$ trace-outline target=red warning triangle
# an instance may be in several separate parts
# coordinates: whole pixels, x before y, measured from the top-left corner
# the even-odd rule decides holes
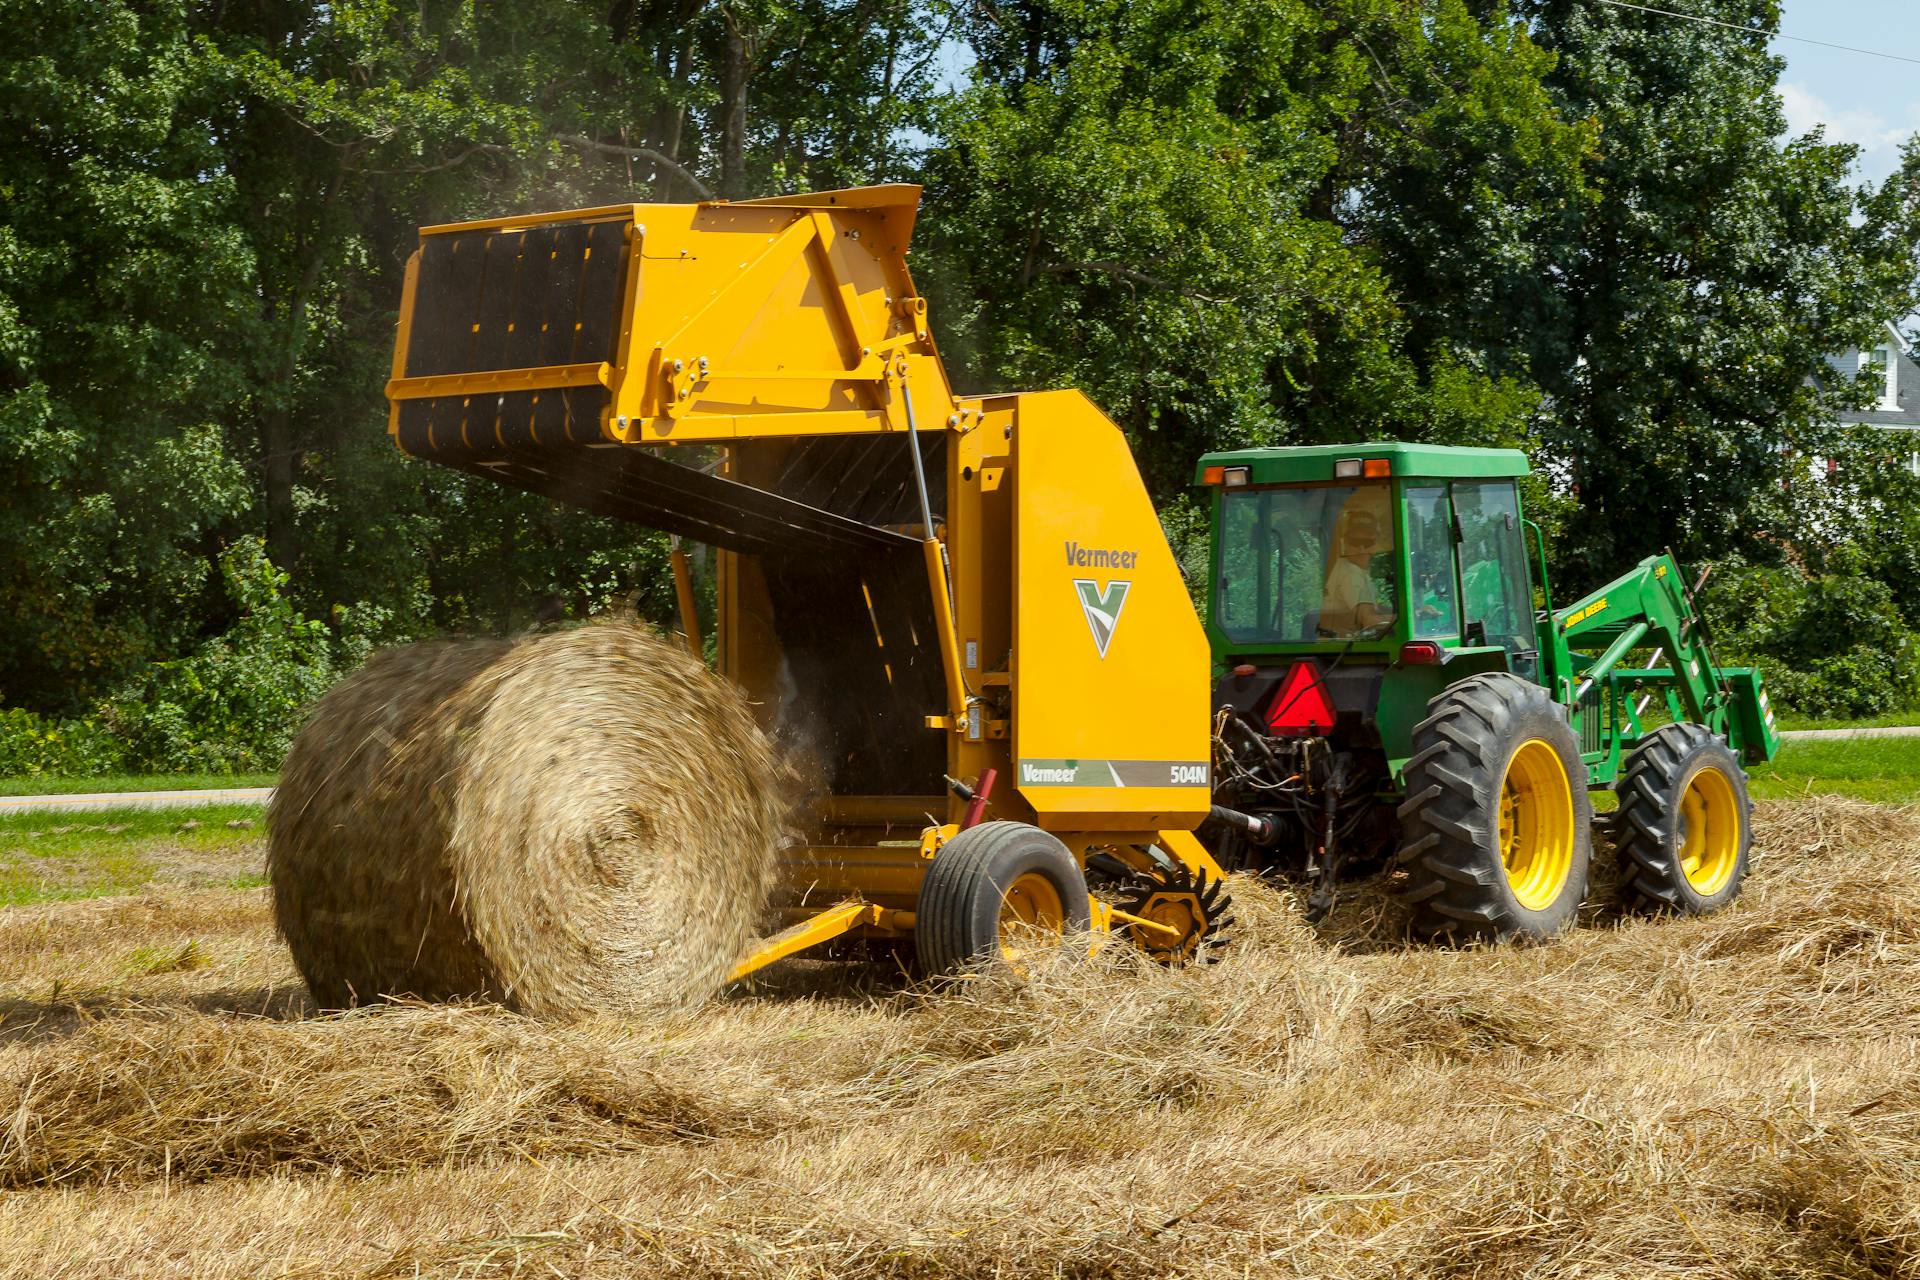
[[[1320,735],[1329,732],[1334,724],[1335,712],[1317,663],[1303,658],[1291,667],[1270,701],[1267,716],[1268,727],[1275,736],[1297,736]]]

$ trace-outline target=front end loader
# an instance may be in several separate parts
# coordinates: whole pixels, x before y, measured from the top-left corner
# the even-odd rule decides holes
[[[1162,956],[1192,955],[1221,924],[1220,868],[1193,833],[1211,811],[1208,644],[1122,433],[1085,396],[1069,391],[970,397],[953,393],[906,261],[919,189],[893,186],[752,201],[618,206],[427,227],[408,267],[389,395],[391,437],[409,455],[715,548],[717,668],[753,698],[765,725],[817,785],[802,845],[787,852],[776,902],[787,924],[741,961],[735,976],[837,938],[911,950],[932,973],[1021,949],[1023,936],[1081,930],[1126,932]],[[685,634],[700,637],[686,554],[673,555]]]
[[[1204,456],[1195,479],[1209,492],[1213,530],[1208,633],[1215,666],[1215,818],[1202,833],[1226,869],[1275,869],[1306,881],[1310,918],[1331,909],[1340,877],[1399,866],[1417,934],[1465,939],[1546,938],[1569,924],[1586,895],[1593,813],[1588,791],[1612,788],[1619,801],[1609,822],[1628,907],[1697,914],[1721,908],[1739,892],[1751,841],[1744,763],[1770,760],[1780,744],[1759,672],[1716,664],[1702,619],[1671,555],[1658,555],[1563,608],[1552,605],[1539,529],[1526,520],[1516,482],[1529,468],[1520,451],[1381,443],[1246,450]]]

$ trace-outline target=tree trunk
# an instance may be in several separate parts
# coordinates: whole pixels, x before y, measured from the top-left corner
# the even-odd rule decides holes
[[[749,65],[748,42],[736,19],[728,14],[726,26],[726,50],[722,81],[722,136],[720,190],[725,197],[736,198],[745,194],[745,142],[747,115],[746,106]]]
[[[295,469],[295,450],[290,412],[285,405],[264,409],[259,422],[263,480],[263,515],[267,553],[273,564],[284,572],[293,573],[298,550],[293,494]]]
[[[676,162],[680,161],[680,150],[687,110],[687,88],[693,75],[695,60],[695,20],[705,6],[707,0],[681,0],[675,5],[673,39],[661,38],[655,62],[662,76],[674,88],[654,113],[649,145]],[[675,175],[671,170],[655,167],[656,198],[666,202],[672,200]]]
[[[317,243],[319,237],[302,234],[296,240],[302,247],[303,265],[283,308],[271,294],[265,299],[270,326],[276,320],[283,322],[283,346],[278,370],[269,393],[273,398],[260,411],[263,513],[268,556],[279,569],[292,574],[299,549],[293,498],[294,481],[300,452],[295,443],[293,410],[289,400],[298,373],[306,336],[305,316],[328,257]],[[311,225],[319,227],[341,191],[345,172],[337,168],[319,202],[319,212]]]

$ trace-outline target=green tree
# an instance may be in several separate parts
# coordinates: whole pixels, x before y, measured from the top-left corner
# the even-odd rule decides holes
[[[1525,362],[1489,358],[1552,302],[1534,271],[1560,222],[1577,214],[1590,127],[1563,124],[1538,83],[1548,61],[1518,28],[1448,0],[1414,6],[1363,0],[1267,0],[1245,5],[1066,0],[1002,10],[970,27],[980,62],[975,84],[946,111],[930,167],[939,264],[928,276],[965,372],[986,385],[1071,383],[1083,387],[1129,430],[1163,494],[1186,482],[1194,455],[1210,447],[1379,435],[1518,442],[1537,403]]]
[[[7,643],[0,647],[0,702],[63,713],[192,639],[210,595],[209,558],[221,529],[246,509],[248,494],[242,463],[227,448],[221,423],[246,396],[251,371],[230,338],[245,316],[255,279],[247,244],[225,216],[235,185],[212,138],[182,122],[199,76],[184,4],[84,0],[0,1],[0,19],[15,36],[0,53],[0,481],[9,495],[0,516],[0,615],[7,619]]]
[[[1749,539],[1799,455],[1819,450],[1834,409],[1857,392],[1820,380],[1825,355],[1865,340],[1911,296],[1915,209],[1910,191],[1861,202],[1848,180],[1856,149],[1813,136],[1788,140],[1776,85],[1781,65],[1764,46],[1779,17],[1773,0],[1710,0],[1687,11],[1739,30],[1582,0],[1525,0],[1515,6],[1557,62],[1544,81],[1566,118],[1596,121],[1600,147],[1587,168],[1593,197],[1551,256],[1553,301],[1537,326],[1515,336],[1537,380],[1553,399],[1542,430],[1549,452],[1566,461],[1578,498],[1561,546],[1571,587],[1591,585],[1665,544],[1691,559],[1720,555]]]
[[[0,0],[19,38],[0,57],[5,206],[0,222],[0,466],[18,496],[0,519],[0,605],[17,622],[0,664],[0,701],[67,713],[122,685],[148,663],[185,654],[237,622],[236,606],[211,572],[224,545],[257,532],[305,616],[374,619],[385,636],[522,625],[555,594],[576,614],[630,594],[664,617],[659,537],[404,460],[385,438],[383,396],[402,272],[419,224],[519,209],[759,191],[900,176],[909,164],[902,126],[922,121],[936,31],[909,0],[798,0],[782,4],[536,0],[518,6],[378,0],[62,0],[35,6]]]
[[[275,562],[292,572],[301,606],[316,614],[332,603],[367,598],[391,610],[396,632],[522,625],[554,593],[578,614],[632,590],[658,602],[659,536],[402,460],[385,438],[383,397],[402,271],[418,225],[526,208],[558,208],[876,179],[900,168],[898,129],[925,95],[928,43],[907,5],[811,0],[785,6],[545,1],[513,6],[252,0],[202,10],[210,89],[203,107],[234,173],[236,223],[258,260],[261,288],[249,328],[251,437],[237,444],[260,461],[259,523]]]

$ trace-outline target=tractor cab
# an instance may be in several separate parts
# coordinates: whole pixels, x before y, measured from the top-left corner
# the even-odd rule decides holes
[[[1441,691],[1476,673],[1508,673],[1531,682],[1541,678],[1540,646],[1517,479],[1529,470],[1523,452],[1380,443],[1239,450],[1205,455],[1195,477],[1209,492],[1212,538],[1207,625],[1214,670],[1216,797],[1226,810],[1274,814],[1260,859],[1307,871],[1330,843],[1342,846],[1351,863],[1373,863],[1390,852],[1396,834],[1391,807],[1367,800],[1400,793],[1416,727]],[[1218,832],[1230,860],[1244,843]],[[1318,811],[1331,798],[1335,814]]]
[[[1521,451],[1383,443],[1239,450],[1205,455],[1196,477],[1210,493],[1212,541],[1208,628],[1216,679],[1215,705],[1254,719],[1277,737],[1323,736],[1343,747],[1375,752],[1389,775],[1405,761],[1413,721],[1439,689],[1469,673],[1498,670],[1537,679],[1540,649],[1517,479],[1529,470]]]

